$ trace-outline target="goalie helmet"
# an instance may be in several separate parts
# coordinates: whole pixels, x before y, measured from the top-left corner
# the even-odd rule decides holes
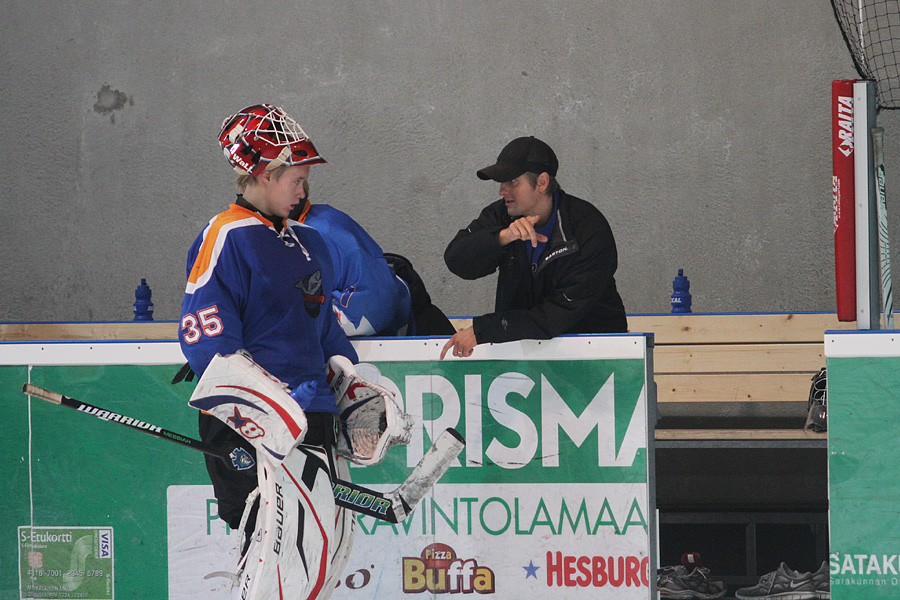
[[[812,377],[808,403],[808,414],[804,429],[812,429],[813,431],[822,432],[827,430],[827,383],[826,368],[823,366],[817,374]]]
[[[282,165],[293,166],[297,165],[325,163],[300,125],[281,108],[270,104],[262,104],[247,107],[224,121],[218,139],[226,158],[238,173],[257,177],[266,170]]]

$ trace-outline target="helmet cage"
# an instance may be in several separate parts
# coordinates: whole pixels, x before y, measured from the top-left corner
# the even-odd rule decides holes
[[[319,154],[302,127],[279,107],[268,104],[261,104],[246,108],[225,120],[218,138],[226,158],[238,173],[247,174],[257,178],[260,174],[283,164],[289,166],[322,163],[326,162]]]

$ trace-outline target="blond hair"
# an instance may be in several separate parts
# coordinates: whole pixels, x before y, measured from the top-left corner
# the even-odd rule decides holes
[[[245,173],[237,178],[236,185],[239,191],[243,193],[249,187],[256,184],[256,177]],[[263,172],[270,173],[275,180],[278,180],[281,176],[290,166],[285,164],[280,164],[279,166],[269,169]]]

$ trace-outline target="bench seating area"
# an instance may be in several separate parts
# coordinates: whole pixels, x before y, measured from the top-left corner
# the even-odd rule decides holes
[[[654,369],[660,418],[655,433],[656,502],[659,513],[659,548],[661,564],[677,564],[683,552],[698,551],[717,578],[723,580],[730,590],[753,585],[782,561],[811,571],[828,558],[827,434],[804,430],[811,379],[825,364],[824,331],[856,328],[855,322],[841,324],[833,313],[756,314],[638,315],[629,317],[630,330],[655,333]]]
[[[122,341],[137,340],[174,340],[178,338],[178,323],[169,321],[151,322],[70,322],[52,323],[48,322],[34,323],[0,323],[0,341],[30,342],[37,341],[79,341],[112,340]]]
[[[654,368],[660,417],[655,436],[658,442],[674,440],[819,440],[824,444],[826,434],[804,430],[811,379],[826,363],[824,352],[824,331],[856,328],[855,322],[839,322],[834,313],[770,313],[766,314],[730,314],[634,316],[629,318],[630,330],[655,333]]]

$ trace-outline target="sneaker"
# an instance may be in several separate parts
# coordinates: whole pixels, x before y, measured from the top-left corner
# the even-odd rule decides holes
[[[720,581],[710,581],[709,576],[709,570],[702,567],[696,567],[690,572],[684,567],[680,565],[675,567],[668,567],[658,570],[657,588],[661,599],[695,600],[711,600],[723,597],[726,591],[724,584]]]
[[[820,600],[830,600],[830,574],[828,562],[824,561],[818,570],[812,573],[812,579],[816,594],[816,598]]]
[[[734,594],[738,600],[817,600],[818,597],[813,582],[812,574],[808,572],[802,574],[789,568],[782,562],[777,570],[762,576],[756,586],[740,589]]]
[[[664,578],[672,574],[683,575],[688,575],[689,573],[687,569],[681,565],[675,566],[668,566],[662,567],[657,569],[657,580],[660,581]]]

